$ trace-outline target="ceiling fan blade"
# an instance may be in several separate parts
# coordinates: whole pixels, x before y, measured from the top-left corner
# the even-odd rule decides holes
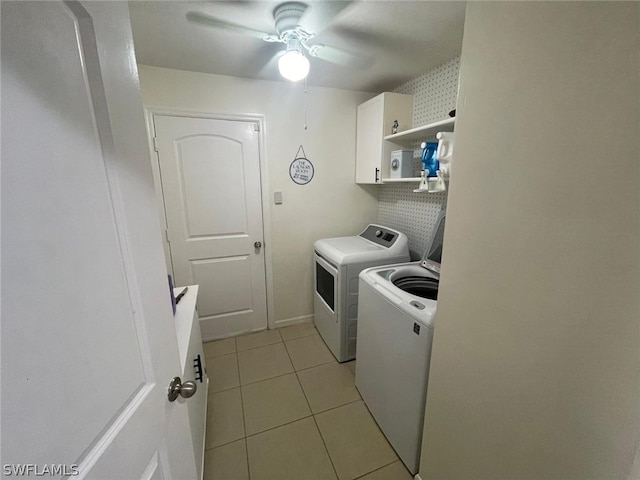
[[[299,25],[306,31],[318,34],[325,30],[334,18],[343,10],[351,5],[354,1],[339,1],[311,1],[307,2],[309,7],[299,21]]]
[[[309,46],[309,55],[323,60],[340,65],[360,69],[364,69],[372,65],[376,61],[373,57],[366,55],[358,54],[350,52],[334,47],[318,44]]]
[[[215,18],[201,12],[193,11],[188,11],[185,16],[191,22],[206,26],[223,29],[231,32],[250,35],[265,41],[272,42],[280,41],[277,35],[260,31]]]
[[[280,57],[284,55],[285,50],[280,50],[274,54],[266,64],[264,64],[259,73],[259,78],[269,78],[272,73],[278,71],[278,61]]]

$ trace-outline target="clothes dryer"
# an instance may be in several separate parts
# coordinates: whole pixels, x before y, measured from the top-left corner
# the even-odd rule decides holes
[[[318,331],[334,356],[340,363],[356,357],[356,341],[357,335],[359,274],[363,269],[375,266],[409,261],[408,241],[405,234],[381,225],[369,224],[360,235],[322,239],[314,242],[314,321]]]

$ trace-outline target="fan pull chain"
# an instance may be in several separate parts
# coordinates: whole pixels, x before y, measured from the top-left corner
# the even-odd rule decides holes
[[[307,95],[308,91],[307,86],[307,79],[305,76],[304,81],[304,126],[305,132],[307,129]]]

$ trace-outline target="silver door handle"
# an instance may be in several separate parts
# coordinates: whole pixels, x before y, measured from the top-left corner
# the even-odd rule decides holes
[[[168,390],[168,398],[170,402],[175,401],[180,395],[184,398],[190,398],[196,393],[197,389],[197,384],[193,381],[187,381],[183,383],[180,377],[174,377],[171,381]]]
[[[256,241],[254,244],[254,248],[259,249],[262,247],[262,243],[260,241]]]

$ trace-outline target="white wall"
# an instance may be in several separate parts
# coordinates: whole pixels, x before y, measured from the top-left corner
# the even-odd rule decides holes
[[[367,224],[377,220],[377,191],[375,186],[363,187],[354,182],[356,107],[374,94],[327,88],[309,87],[306,100],[308,129],[304,130],[305,116],[304,85],[281,82],[272,82],[151,67],[140,65],[139,70],[144,105],[178,108],[200,112],[231,114],[259,114],[264,116],[266,127],[264,134],[269,196],[272,201],[269,207],[276,322],[282,323],[311,315],[313,311],[312,245],[315,240],[325,237],[357,234]],[[301,144],[315,168],[315,176],[307,186],[294,185],[289,176],[289,167]],[[274,191],[282,191],[284,201],[282,205],[273,205]]]
[[[422,480],[627,479],[638,444],[640,404],[640,268],[639,31],[640,5],[635,2],[468,2],[463,45],[456,136],[455,176],[451,180],[441,282],[428,394],[420,473]]]

